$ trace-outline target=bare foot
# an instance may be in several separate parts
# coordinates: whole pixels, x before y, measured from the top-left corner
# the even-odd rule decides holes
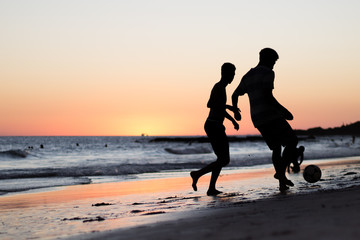
[[[279,180],[280,182],[281,183],[287,186],[294,186],[294,183],[290,180],[285,177],[286,178],[281,178],[281,180],[277,173],[274,175],[274,178]]]
[[[221,193],[222,193],[222,192],[215,189],[211,190],[210,189],[207,191],[207,195],[210,196],[215,196]]]
[[[282,193],[289,189],[289,187],[282,183],[280,183],[279,186],[280,193],[281,191]]]
[[[193,181],[192,184],[192,186],[194,191],[197,191],[197,184],[196,186],[198,179],[198,177],[197,177],[195,172],[193,171],[194,172],[190,172],[191,177]]]
[[[280,192],[284,193],[284,191],[285,193],[287,189],[288,191],[289,187],[287,186],[294,186],[294,184],[289,180],[285,177],[286,178],[279,179],[279,188]]]

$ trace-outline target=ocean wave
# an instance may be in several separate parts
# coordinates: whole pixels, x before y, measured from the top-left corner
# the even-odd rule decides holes
[[[170,137],[159,137],[153,138],[149,140],[150,143],[159,142],[176,142],[195,143],[209,143],[210,141],[209,137],[204,136],[200,136],[196,137],[192,136],[188,137],[172,137],[168,136]],[[259,135],[254,135],[252,136],[229,136],[227,137],[229,142],[240,142],[257,141],[261,141],[264,139]]]
[[[175,148],[165,148],[165,151],[169,152],[167,153],[178,154],[203,154],[212,153],[212,151],[211,149],[207,147],[202,146],[200,147],[193,147]]]
[[[158,163],[134,164],[125,163],[123,164],[110,164],[82,165],[62,167],[49,167],[6,169],[0,169],[0,180],[9,179],[36,178],[72,177],[111,176],[121,176],[133,174],[154,173],[163,171],[199,169],[216,160],[216,156],[210,156],[203,159],[201,157],[195,158],[189,161],[189,158],[183,159],[187,162],[162,162]],[[271,164],[271,153],[246,154],[233,154],[228,167],[245,167],[257,165]],[[308,160],[343,157],[360,156],[359,150],[353,149],[354,150],[348,149],[345,151],[333,151],[335,152],[313,151],[310,153],[305,152],[305,156],[304,163]],[[179,159],[170,161],[181,161]]]
[[[27,157],[29,153],[27,151],[18,149],[11,149],[13,150],[1,151],[0,152],[0,156],[14,157],[17,158],[25,158]]]
[[[0,191],[0,195],[8,193],[24,191],[35,189],[53,187],[64,186],[84,184],[89,184],[92,182],[90,178],[84,177],[67,177],[63,178],[45,178],[19,179],[14,179],[2,180],[1,182]]]
[[[95,176],[114,176],[147,173],[163,171],[169,170],[173,170],[190,169],[203,167],[204,163],[195,162],[191,163],[172,163],[150,164],[143,165],[141,164],[131,164],[109,165],[82,166],[59,168],[54,168],[20,169],[0,170],[0,180],[5,179],[39,178],[66,177],[72,177]]]

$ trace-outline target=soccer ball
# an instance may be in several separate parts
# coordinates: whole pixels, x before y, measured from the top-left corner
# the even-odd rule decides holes
[[[322,174],[321,170],[318,166],[314,165],[307,165],[309,166],[305,167],[303,174],[304,179],[308,182],[310,183],[314,183],[320,180]]]

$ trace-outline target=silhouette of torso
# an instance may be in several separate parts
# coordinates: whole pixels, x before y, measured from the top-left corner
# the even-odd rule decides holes
[[[210,98],[207,104],[207,107],[210,108],[208,119],[211,120],[217,121],[222,123],[224,121],[226,104],[227,99],[225,87],[221,82],[217,82],[214,86],[211,92]]]
[[[267,97],[274,87],[274,72],[269,68],[262,66],[258,66],[253,68],[246,73],[242,79],[239,85],[235,91],[240,95],[248,94],[250,105],[251,116],[254,126],[257,127],[276,119],[283,118],[279,112],[269,100]]]

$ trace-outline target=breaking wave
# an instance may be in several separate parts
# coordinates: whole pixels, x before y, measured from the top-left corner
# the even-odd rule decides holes
[[[27,151],[18,149],[11,149],[13,150],[1,151],[0,152],[0,156],[4,156],[18,158],[25,158],[27,157],[29,153]]]
[[[165,151],[169,152],[167,153],[178,154],[203,154],[212,153],[212,150],[210,148],[206,147],[186,147],[184,148],[165,148]]]

